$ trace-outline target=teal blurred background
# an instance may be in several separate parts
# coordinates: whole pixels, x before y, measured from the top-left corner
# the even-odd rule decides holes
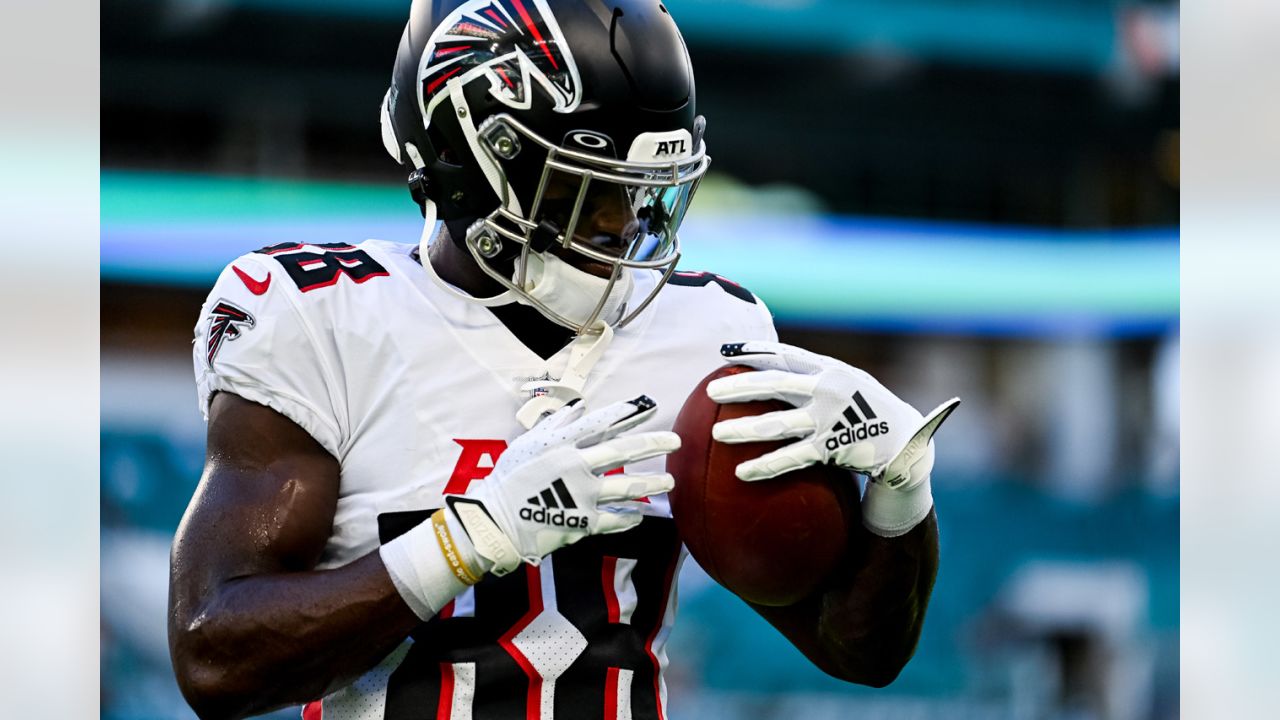
[[[684,269],[714,270],[751,288],[772,307],[783,339],[863,366],[921,408],[958,393],[966,403],[942,435],[934,483],[942,536],[942,566],[919,652],[897,682],[882,691],[845,685],[823,676],[752,612],[689,563],[683,576],[669,681],[674,718],[1169,718],[1178,716],[1179,94],[1177,4],[1079,0],[771,0],[669,0],[689,44],[714,163],[686,224]],[[421,221],[380,141],[376,116],[409,3],[397,0],[118,0],[102,7],[101,146],[101,495],[102,717],[115,719],[190,718],[169,670],[164,633],[168,542],[199,475],[204,440],[190,372],[190,335],[202,298],[223,265],[244,251],[283,241],[348,242],[373,237],[416,243]]]

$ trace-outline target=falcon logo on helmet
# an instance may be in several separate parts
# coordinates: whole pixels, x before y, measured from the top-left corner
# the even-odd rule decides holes
[[[511,108],[523,110],[532,106],[532,82],[540,84],[553,100],[555,112],[568,113],[577,109],[582,97],[578,70],[563,34],[545,0],[475,0],[463,4],[448,15],[433,33],[421,57],[418,74],[420,98],[431,96],[426,118],[446,94],[436,92],[453,77],[465,84],[478,74],[486,75],[492,96]]]

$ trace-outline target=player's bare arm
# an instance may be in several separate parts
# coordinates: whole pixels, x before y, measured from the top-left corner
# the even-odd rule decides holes
[[[213,397],[209,414],[207,461],[200,485],[176,534],[171,560],[169,637],[175,672],[185,697],[202,718],[237,718],[315,699],[363,674],[405,638],[419,621],[398,593],[376,551],[338,569],[314,570],[332,530],[339,480],[339,463],[297,424],[271,409],[222,391]]]
[[[786,607],[752,606],[824,672],[847,681],[881,688],[894,680],[912,656],[919,639],[938,566],[938,536],[936,516],[931,510],[926,519],[903,536],[883,538],[858,525],[852,528],[848,554],[823,588],[796,604]]]

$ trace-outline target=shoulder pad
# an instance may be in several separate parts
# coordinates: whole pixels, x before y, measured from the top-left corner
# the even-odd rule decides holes
[[[678,271],[673,273],[667,284],[679,286],[702,287],[714,282],[725,292],[734,297],[752,304],[757,304],[754,294],[739,284],[713,273],[694,271]]]
[[[344,275],[357,285],[377,277],[385,277],[390,275],[389,271],[362,248],[344,243],[309,244],[301,243],[283,243],[259,249],[254,253],[271,257],[281,265],[290,279],[302,293],[335,285]]]

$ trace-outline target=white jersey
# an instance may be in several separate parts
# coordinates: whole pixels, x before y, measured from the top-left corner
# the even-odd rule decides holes
[[[544,360],[521,343],[487,309],[447,294],[426,275],[412,246],[371,240],[357,246],[281,244],[242,256],[225,268],[202,310],[196,329],[194,356],[200,406],[206,414],[212,393],[223,390],[271,407],[299,424],[341,463],[337,514],[319,568],[344,566],[414,526],[442,505],[442,496],[483,480],[509,442],[523,432],[515,413],[529,397],[520,388],[533,379],[558,379],[568,363],[568,349]],[[649,497],[644,522],[626,533],[590,537],[503,577],[488,577],[458,597],[360,680],[308,706],[307,714],[330,720],[403,720],[441,717],[490,719],[665,718],[665,643],[675,617],[675,578],[684,555],[665,496]],[[777,339],[769,312],[749,291],[706,273],[677,273],[642,315],[620,330],[590,373],[582,394],[589,410],[645,393],[657,401],[659,411],[636,431],[669,430],[691,388],[723,362],[718,350],[722,343]],[[636,272],[634,298],[644,298],[657,280],[654,273]],[[629,472],[662,472],[664,460],[658,457],[626,468]]]

